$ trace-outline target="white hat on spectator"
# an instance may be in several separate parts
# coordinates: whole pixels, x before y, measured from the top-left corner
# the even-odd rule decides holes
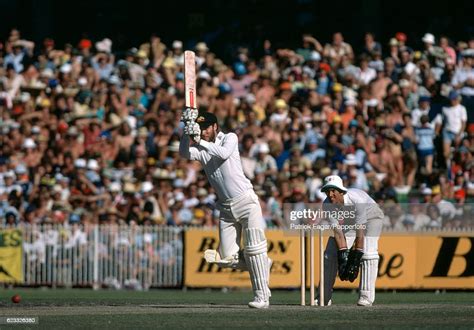
[[[78,135],[79,133],[78,128],[76,126],[72,126],[68,129],[67,134],[67,135],[74,136]]]
[[[126,193],[128,193],[132,194],[136,192],[136,187],[134,183],[130,182],[125,182],[123,187],[123,191]]]
[[[175,201],[179,202],[180,201],[184,201],[185,197],[183,193],[184,192],[177,192],[175,195]]]
[[[199,51],[208,51],[209,49],[206,44],[205,42],[200,42],[196,45],[195,49]]]
[[[13,170],[10,170],[6,172],[3,175],[4,178],[12,178],[14,181],[16,178],[16,176]]]
[[[119,77],[116,75],[111,75],[108,80],[108,83],[114,85],[120,85],[121,82]]]
[[[178,152],[179,150],[179,145],[180,145],[179,141],[174,141],[171,143],[172,144],[168,146],[168,150],[174,152]]]
[[[378,104],[378,100],[374,98],[375,99],[371,99],[367,101],[366,100],[366,105],[369,107],[376,107]]]
[[[16,166],[15,171],[18,174],[23,174],[27,173],[27,169],[25,165],[22,163],[21,163]]]
[[[421,193],[424,195],[430,195],[430,197],[432,193],[432,189],[428,187],[426,187],[422,189]]]
[[[433,44],[435,43],[435,39],[434,35],[430,33],[427,33],[423,36],[422,41],[425,43]]]
[[[250,93],[245,96],[245,100],[248,104],[252,105],[256,102],[256,98],[254,94]]]
[[[98,160],[93,159],[89,159],[87,164],[87,168],[90,170],[91,170],[95,171],[99,169],[99,165],[97,161]]]
[[[207,80],[211,80],[211,76],[210,75],[207,71],[203,70],[200,70],[198,74],[198,78],[201,78]]]
[[[109,53],[111,52],[112,42],[110,39],[106,38],[98,42],[96,42],[95,46],[97,50],[97,51],[102,52]]]
[[[112,182],[109,186],[109,191],[112,192],[120,192],[121,188],[121,184],[117,182]]]
[[[23,148],[27,149],[31,149],[36,148],[36,144],[33,139],[29,138],[26,138],[23,143]]]
[[[54,77],[54,73],[52,69],[50,68],[46,68],[40,73],[40,77],[46,78],[50,79]]]
[[[310,54],[309,59],[313,61],[319,61],[321,60],[321,56],[319,52],[316,51],[312,51]]]
[[[33,126],[31,129],[31,133],[35,134],[39,134],[41,130],[39,126]]]
[[[112,127],[116,127],[120,125],[124,122],[121,117],[120,117],[116,114],[115,113],[111,113],[110,116],[110,120]]]
[[[409,81],[405,79],[401,79],[399,82],[399,85],[401,88],[405,88],[410,86],[410,82]]]
[[[142,185],[141,189],[142,193],[147,193],[153,190],[153,184],[151,182],[147,181],[146,181],[142,183]]]
[[[87,163],[85,159],[79,158],[74,161],[74,166],[77,168],[84,168],[82,169],[86,168]]]
[[[78,80],[78,82],[79,86],[83,86],[87,85],[87,78],[83,77],[80,77]]]
[[[63,64],[60,68],[60,72],[63,73],[67,74],[68,73],[72,71],[72,65],[68,63]]]
[[[417,71],[418,70],[419,70],[416,64],[412,63],[413,62],[408,62],[405,66],[404,70],[407,74],[411,75]]]
[[[62,188],[60,185],[57,184],[53,186],[53,192],[56,193],[61,193],[63,189]]]
[[[260,145],[259,143],[258,149],[257,149],[259,153],[269,153],[270,151],[269,147],[267,143],[261,143]]]
[[[357,103],[356,99],[351,97],[352,98],[347,98],[349,99],[345,100],[344,105],[349,106],[356,106],[357,104]]]
[[[24,103],[28,102],[31,98],[31,94],[28,92],[21,92],[20,97],[19,96],[20,101]]]
[[[354,154],[348,154],[345,159],[343,163],[347,165],[350,166],[358,165],[356,158]]]
[[[178,40],[174,40],[176,41],[173,41],[172,46],[172,48],[179,49],[180,49],[184,46],[183,45],[182,41]]]
[[[198,189],[197,194],[198,197],[204,197],[208,195],[208,191],[204,188],[202,188],[202,187]]]

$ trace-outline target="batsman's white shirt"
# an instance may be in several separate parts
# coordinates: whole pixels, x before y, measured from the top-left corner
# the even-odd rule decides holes
[[[192,160],[196,160],[201,162],[211,185],[215,190],[220,201],[225,201],[240,196],[249,190],[253,189],[251,182],[245,176],[243,170],[238,147],[238,136],[234,133],[230,133],[226,134],[219,132],[214,143],[206,141],[202,139],[197,147],[189,147],[189,136],[183,134],[180,143],[180,155],[185,158]]]

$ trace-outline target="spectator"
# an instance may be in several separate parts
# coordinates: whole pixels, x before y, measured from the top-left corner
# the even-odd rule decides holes
[[[379,42],[375,41],[374,34],[369,32],[367,32],[364,37],[364,44],[363,53],[367,56],[372,56],[376,53],[380,53],[382,52],[382,48]]]
[[[351,61],[353,60],[354,56],[352,48],[349,44],[345,43],[342,33],[338,32],[333,34],[332,43],[325,45],[323,53],[326,58],[328,58],[332,66],[337,67],[341,62],[343,56],[347,56],[347,58]]]
[[[449,166],[449,162],[451,155],[451,147],[454,142],[454,146],[459,146],[463,136],[467,120],[467,115],[466,108],[460,104],[460,95],[455,91],[451,91],[449,95],[450,105],[452,106],[443,108],[442,115],[438,116],[436,122],[439,126],[443,125],[443,155],[447,162],[446,166]]]
[[[435,136],[435,132],[433,128],[429,125],[429,118],[427,114],[422,115],[420,120],[421,124],[420,126],[416,128],[416,139],[418,156],[421,161],[421,167],[422,165],[421,173],[425,175],[430,175],[432,172],[432,168],[435,150],[433,140]]]

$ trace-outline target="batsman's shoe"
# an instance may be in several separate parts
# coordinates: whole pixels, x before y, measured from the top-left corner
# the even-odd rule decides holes
[[[327,305],[324,306],[331,306],[332,304],[332,300],[329,300],[327,304]],[[315,299],[315,305],[318,306],[319,306],[319,300],[317,299]]]
[[[360,297],[357,303],[358,306],[362,306],[367,307],[372,306],[372,302],[366,298],[364,297]]]
[[[250,308],[261,309],[268,309],[270,305],[268,297],[264,297],[264,296],[261,291],[257,291],[254,300],[248,303],[248,305]]]

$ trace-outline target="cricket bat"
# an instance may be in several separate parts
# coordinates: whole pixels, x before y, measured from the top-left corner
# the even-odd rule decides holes
[[[184,71],[185,81],[184,79],[185,87],[185,104],[186,108],[190,108],[197,109],[196,80],[196,70],[195,53],[188,50],[184,52]]]

